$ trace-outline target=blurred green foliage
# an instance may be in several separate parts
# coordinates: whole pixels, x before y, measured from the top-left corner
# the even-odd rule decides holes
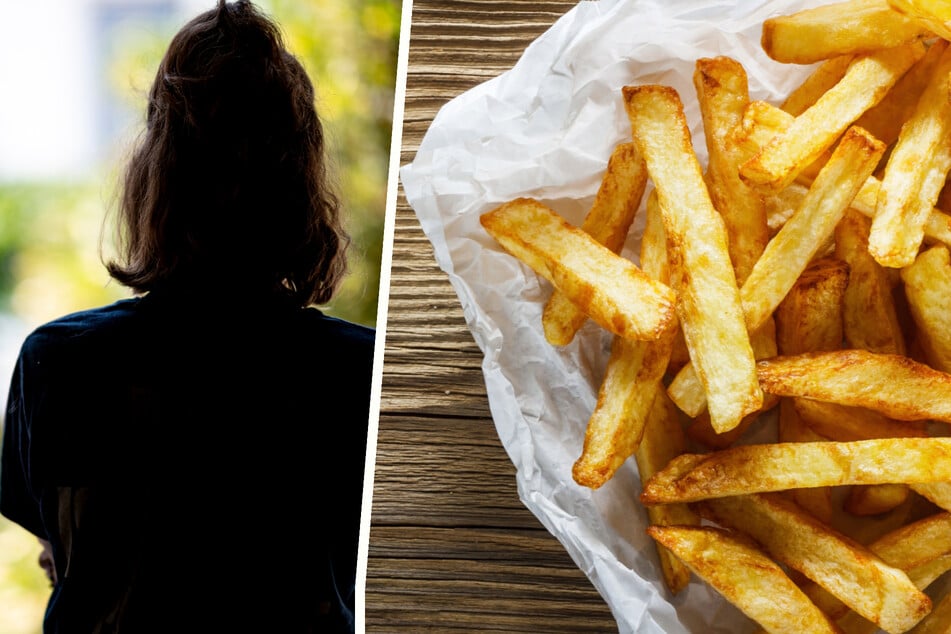
[[[325,127],[340,196],[346,210],[351,238],[350,273],[334,301],[323,309],[335,316],[372,326],[376,320],[401,5],[400,0],[356,0],[348,3],[331,0],[259,0],[258,5],[282,26],[288,48],[303,62],[318,92],[317,108]],[[109,279],[100,256],[110,257],[111,228],[102,226],[113,201],[122,156],[137,131],[134,125],[126,139],[119,141],[106,162],[91,172],[89,179],[76,182],[0,182],[0,313],[14,314],[29,328],[61,315],[129,296],[129,291]],[[46,580],[35,561],[40,549],[32,536],[0,517],[0,630],[6,634],[38,634],[48,591]],[[116,53],[106,69],[115,96],[137,113],[136,125],[144,120],[145,96],[166,44],[180,24],[175,23],[151,29],[132,28],[118,31],[107,49]]]

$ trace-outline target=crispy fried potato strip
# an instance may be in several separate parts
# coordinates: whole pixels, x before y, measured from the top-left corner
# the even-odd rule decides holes
[[[659,385],[655,390],[655,398],[650,411],[642,439],[635,456],[642,484],[654,473],[662,468],[674,457],[684,452],[685,440],[676,407]],[[669,504],[648,507],[647,511],[650,524],[656,526],[679,525],[684,526],[699,525],[700,517],[685,504]],[[675,594],[684,589],[689,582],[690,573],[682,561],[658,542],[658,553],[665,582],[669,590]]]
[[[888,0],[889,5],[895,10],[919,22],[938,35],[946,40],[951,40],[951,7],[943,0]]]
[[[676,328],[676,323],[656,341],[632,341],[616,336],[612,343],[612,349],[599,390],[596,406],[587,424],[582,453],[573,466],[573,478],[579,484],[592,488],[598,488],[610,479],[620,467],[638,448],[657,390],[661,388],[661,381],[668,364]],[[643,271],[654,279],[664,282],[668,277],[666,250],[666,236],[656,196],[651,195],[647,208],[647,218],[642,238],[640,259]]]
[[[917,337],[923,348],[927,359],[931,366],[944,372],[951,372],[951,312],[948,308],[951,301],[951,259],[948,248],[943,245],[937,245],[924,251],[918,256],[913,264],[901,270],[900,274],[910,310],[917,328]]]
[[[613,151],[591,208],[582,223],[581,228],[616,254],[620,253],[640,205],[647,183],[646,167],[634,144],[630,142],[619,144]],[[563,293],[555,289],[542,311],[542,322],[546,339],[554,345],[568,345],[589,316]]]
[[[921,245],[924,235],[924,225],[939,196],[951,166],[951,104],[948,93],[951,70],[951,48],[945,44],[945,49],[935,68],[911,118],[904,124],[886,165],[880,188],[868,242],[868,251],[883,266],[901,268],[912,263]]]
[[[763,24],[761,43],[764,52],[774,60],[786,63],[809,64],[848,54],[864,54],[909,43],[930,35],[930,30],[926,25],[891,8],[887,0],[847,0],[769,18]]]
[[[790,501],[778,495],[760,494],[735,496],[710,500],[696,506],[701,515],[721,525],[741,531],[759,543],[771,556],[805,575],[861,615],[889,632],[903,632],[912,627],[931,610],[931,600],[917,588],[903,571],[886,563],[874,553],[843,536],[817,520]]]
[[[893,419],[911,421],[932,419],[951,423],[951,375],[933,369],[902,355],[879,354],[857,349],[844,350],[777,357],[757,363],[759,376],[765,390],[781,396],[794,396],[873,409]]]
[[[778,108],[762,101],[752,101],[744,116],[744,121],[734,132],[734,141],[750,157],[755,156],[770,139],[777,134],[787,130],[794,120],[792,116]],[[951,246],[951,215],[939,209],[932,209],[925,222],[924,233],[927,238]],[[852,201],[852,208],[872,219],[875,215],[881,182],[876,176],[870,176]],[[787,208],[804,196],[814,177],[813,171],[806,168],[795,181],[778,193]]]
[[[862,484],[951,482],[951,438],[891,438],[845,442],[836,441],[796,442],[740,445],[706,454],[684,454],[674,459],[662,470],[654,474],[644,486],[640,499],[646,505],[694,501],[749,493],[779,491],[800,488]]]
[[[835,255],[847,263],[850,271],[849,280],[843,299],[844,336],[848,346],[876,352],[902,355],[906,353],[905,335],[901,326],[892,292],[893,286],[889,272],[869,254],[868,239],[871,223],[864,215],[850,209],[835,228]]]
[[[792,183],[800,173],[835,143],[846,129],[867,110],[879,102],[891,87],[925,52],[924,44],[917,43],[881,50],[865,55],[857,56],[841,80],[801,114],[796,116],[785,131],[774,136],[756,155],[741,166],[741,176],[749,182],[777,191]]]
[[[849,129],[818,176],[797,210],[769,242],[740,289],[740,296],[747,327],[751,331],[756,331],[767,321],[820,249],[833,235],[836,226],[857,192],[874,169],[885,147],[860,128],[853,127]],[[689,415],[696,416],[703,400],[694,380],[688,374],[697,370],[693,362],[681,369],[668,388],[672,399]],[[714,423],[714,429],[725,431]]]
[[[734,605],[771,633],[800,634],[804,632],[827,633],[833,634],[840,631],[830,621],[804,594],[779,566],[750,541],[720,529],[709,527],[671,526],[652,526],[647,529],[652,538],[673,552],[694,572],[708,583]]]
[[[713,426],[721,432],[735,427],[745,415],[762,407],[763,394],[756,380],[755,361],[743,315],[735,276],[728,252],[728,240],[724,221],[713,206],[694,150],[680,97],[674,89],[664,85],[625,86],[622,91],[634,139],[644,159],[658,195],[668,241],[668,257],[677,262],[671,269],[680,273],[671,283],[677,294],[677,312],[694,367],[704,388]]]
[[[649,277],[630,261],[618,255],[538,201],[520,197],[480,216],[481,225],[503,248],[550,282],[608,331],[620,336],[638,340],[653,340],[663,335],[674,324],[676,296],[669,287]]]

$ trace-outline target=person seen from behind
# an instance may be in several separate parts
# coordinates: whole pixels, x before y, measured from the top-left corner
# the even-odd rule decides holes
[[[248,1],[220,2],[193,19],[172,38],[149,92],[145,129],[125,168],[118,210],[119,255],[106,263],[110,276],[132,291],[128,299],[61,317],[37,328],[24,340],[11,382],[0,457],[0,513],[38,537],[46,548],[40,559],[53,584],[43,624],[44,634],[134,634],[146,632],[353,632],[356,567],[375,329],[328,316],[317,307],[331,300],[346,272],[347,234],[341,202],[334,191],[314,87],[298,60],[285,47],[279,26]]]

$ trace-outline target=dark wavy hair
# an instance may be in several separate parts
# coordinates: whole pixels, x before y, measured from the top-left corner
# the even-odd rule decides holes
[[[219,1],[217,7],[193,18],[174,36],[160,64],[149,94],[146,127],[125,168],[117,206],[118,257],[105,265],[113,278],[140,294],[165,285],[183,284],[202,288],[262,292],[286,297],[301,305],[326,303],[333,296],[346,270],[346,253],[350,240],[342,224],[340,202],[330,183],[322,124],[316,112],[314,87],[301,64],[285,47],[278,25],[246,0],[232,2]]]

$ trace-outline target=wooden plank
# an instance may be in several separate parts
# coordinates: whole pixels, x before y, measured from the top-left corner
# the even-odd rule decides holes
[[[392,633],[429,631],[490,632],[614,632],[617,625],[606,604],[561,545],[522,504],[517,493],[514,466],[502,446],[491,418],[481,369],[482,355],[466,326],[455,291],[435,261],[432,248],[401,190],[397,201],[370,536],[365,597],[366,632]],[[523,2],[492,0],[437,1],[417,0],[414,4],[403,129],[402,164],[410,163],[433,117],[448,100],[510,68],[530,43],[575,4],[571,1]]]

